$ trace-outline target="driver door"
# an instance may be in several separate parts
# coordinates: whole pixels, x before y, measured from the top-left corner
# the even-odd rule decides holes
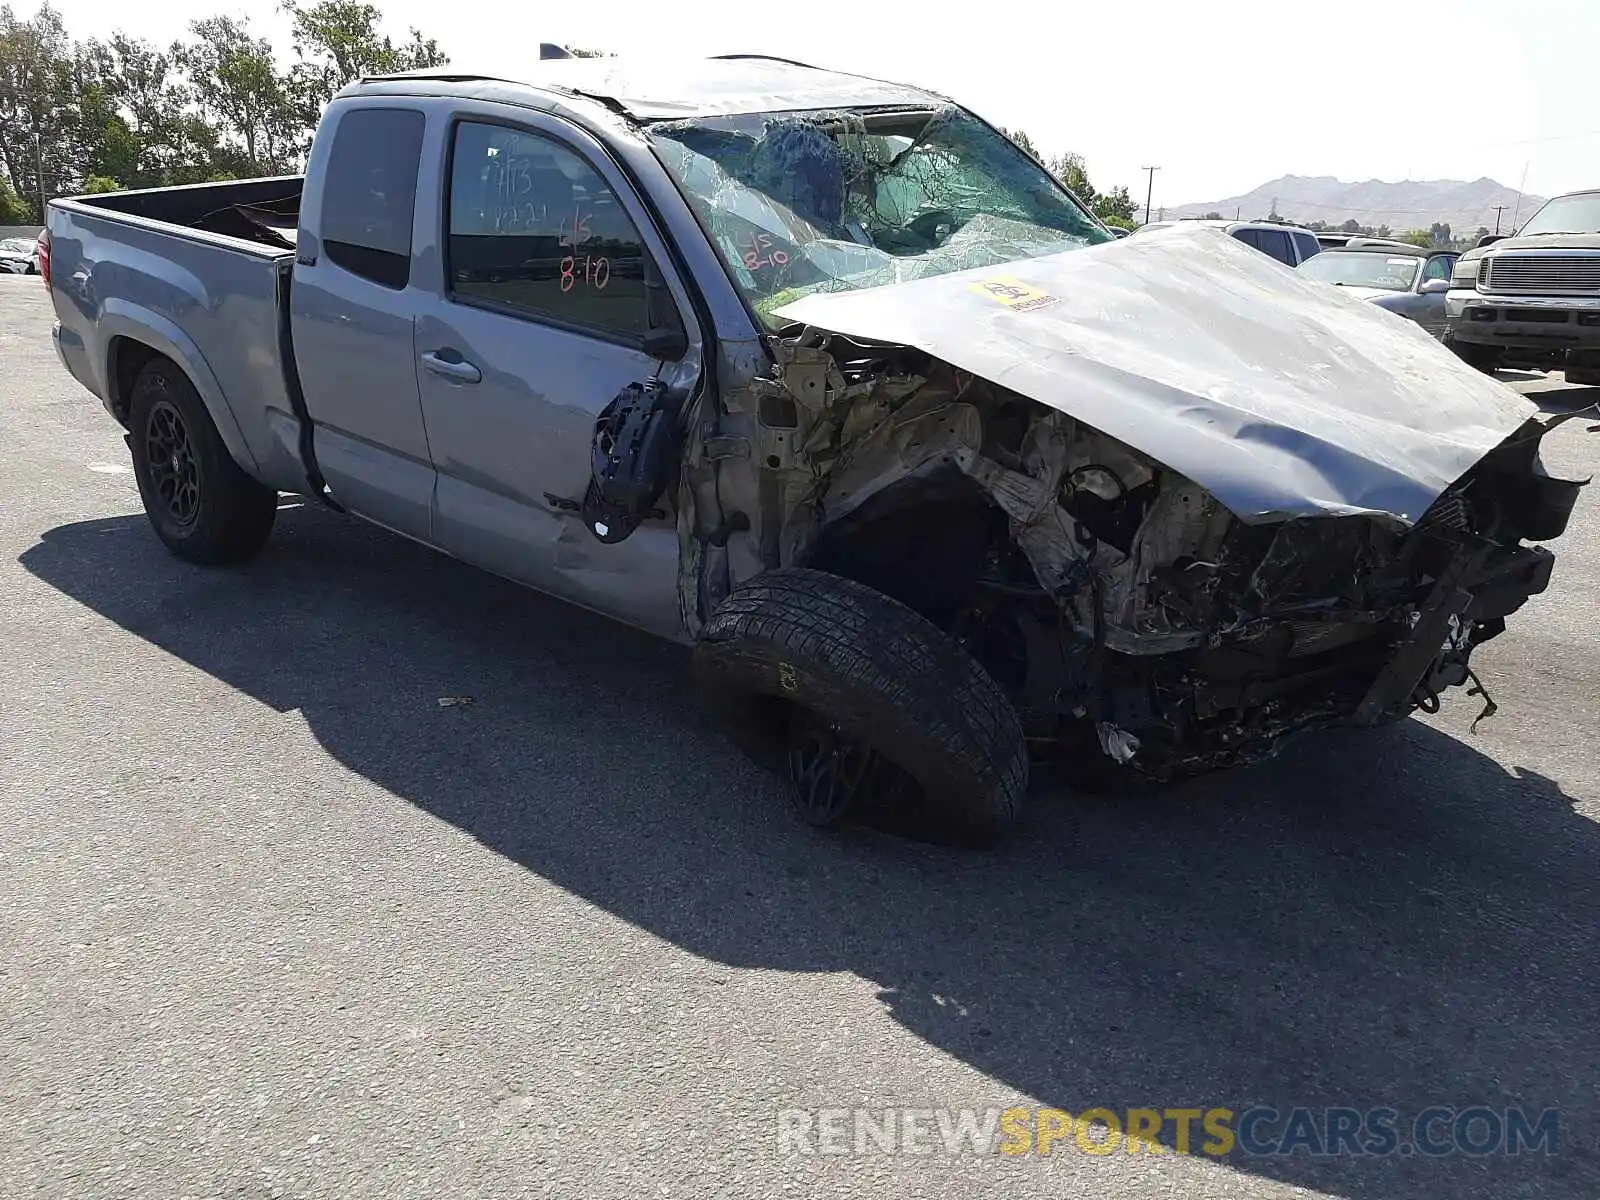
[[[655,514],[619,544],[602,544],[591,535],[578,512],[589,484],[595,419],[626,386],[659,377],[670,386],[691,389],[698,377],[699,345],[675,362],[657,361],[644,349],[654,310],[646,303],[646,256],[662,264],[663,249],[638,199],[593,139],[553,117],[530,114],[528,124],[514,127],[468,110],[447,123],[449,175],[440,204],[441,294],[416,323],[415,348],[422,405],[436,478],[432,540],[460,558],[665,636],[681,637],[677,595],[678,551],[672,495],[662,496]],[[679,282],[667,279],[680,313],[687,310]]]

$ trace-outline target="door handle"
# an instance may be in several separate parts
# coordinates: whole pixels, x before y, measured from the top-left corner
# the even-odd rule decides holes
[[[482,374],[479,368],[473,364],[462,359],[454,351],[438,351],[422,353],[421,359],[425,368],[436,374],[456,382],[474,384],[481,381]],[[454,357],[444,357],[448,354]]]

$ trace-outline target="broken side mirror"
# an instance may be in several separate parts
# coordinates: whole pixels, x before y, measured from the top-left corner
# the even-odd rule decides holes
[[[597,418],[591,450],[591,479],[581,509],[585,525],[596,539],[609,545],[626,539],[652,512],[653,506],[676,477],[682,443],[681,410],[684,396],[656,379],[629,385],[610,402]]]

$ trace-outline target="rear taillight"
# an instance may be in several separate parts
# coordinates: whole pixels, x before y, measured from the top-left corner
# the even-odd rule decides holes
[[[44,284],[48,291],[51,281],[50,236],[47,230],[42,230],[38,236],[37,245],[38,269]]]

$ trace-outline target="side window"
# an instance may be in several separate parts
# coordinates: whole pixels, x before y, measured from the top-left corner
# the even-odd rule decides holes
[[[1259,250],[1263,248],[1259,238],[1257,230],[1246,228],[1232,230],[1231,234],[1234,238],[1253,248]]]
[[[363,107],[344,114],[339,121],[325,171],[321,218],[322,249],[329,260],[349,271],[387,287],[404,288],[409,280],[412,244],[412,224],[425,119],[421,111]]]
[[[1292,235],[1299,253],[1299,258],[1302,263],[1320,252],[1321,246],[1313,235],[1302,233],[1296,233]]]
[[[1456,256],[1442,255],[1428,259],[1421,277],[1423,282],[1434,280],[1450,280]]]
[[[649,327],[644,276],[644,250],[638,233],[615,193],[582,157],[547,137],[499,126],[463,121],[455,130],[450,184],[447,275],[453,298],[484,303],[516,314],[630,339],[643,337]]]
[[[1256,230],[1258,248],[1280,262],[1290,266],[1295,265],[1295,259],[1289,236],[1286,232],[1279,230]]]

